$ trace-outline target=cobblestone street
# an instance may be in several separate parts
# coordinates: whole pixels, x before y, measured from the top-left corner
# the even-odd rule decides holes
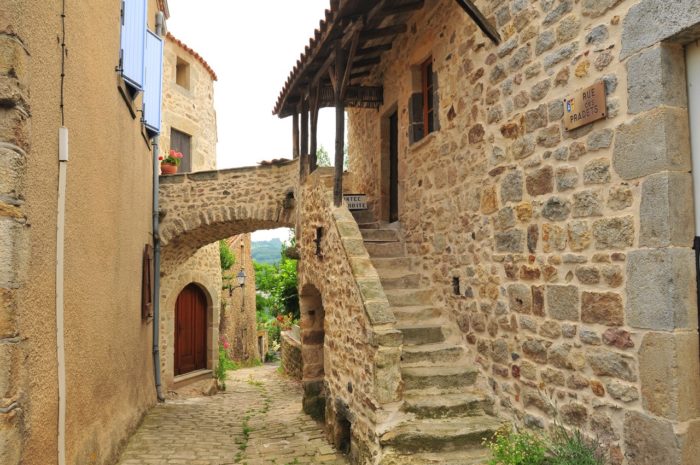
[[[299,383],[279,374],[275,365],[230,371],[226,391],[214,396],[174,400],[155,407],[148,413],[143,423],[131,439],[120,460],[119,465],[163,465],[168,464],[213,465],[245,464],[249,465],[278,464],[347,464],[346,460],[327,443],[320,426],[301,411],[302,390]]]

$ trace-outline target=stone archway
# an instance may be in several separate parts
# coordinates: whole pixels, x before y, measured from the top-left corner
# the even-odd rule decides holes
[[[305,412],[317,420],[323,420],[325,416],[326,400],[324,383],[325,373],[324,343],[325,337],[325,312],[319,290],[313,284],[305,284],[301,290],[300,295],[301,328],[302,376],[304,391],[303,407]]]

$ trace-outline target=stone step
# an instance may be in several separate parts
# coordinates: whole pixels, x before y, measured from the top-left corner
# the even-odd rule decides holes
[[[483,440],[490,439],[503,423],[499,420],[489,416],[475,416],[475,417],[451,419],[428,419],[416,420],[402,424],[380,436],[380,443],[384,446],[389,446],[402,453],[478,450],[483,448]]]
[[[399,231],[395,229],[382,228],[380,229],[360,229],[364,242],[396,242],[400,241]]]
[[[415,288],[420,286],[420,274],[401,268],[394,269],[390,269],[382,270],[379,276],[384,289],[400,289]]]
[[[466,350],[463,346],[443,342],[439,343],[418,346],[408,346],[403,348],[401,359],[403,366],[428,363],[432,364],[439,363],[454,363],[464,356]]]
[[[379,271],[387,269],[398,269],[412,270],[414,267],[414,259],[409,257],[370,257],[373,264],[375,268]]]
[[[401,369],[404,386],[406,391],[428,389],[434,388],[439,389],[459,389],[471,386],[475,383],[478,375],[478,371],[475,367],[459,366],[440,366],[418,367],[402,367]]]
[[[403,333],[403,341],[404,345],[418,345],[439,343],[444,341],[445,337],[442,330],[442,325],[438,324],[399,325],[396,327]]]
[[[447,465],[487,465],[491,457],[490,453],[487,449],[461,450],[453,452],[437,452],[413,453],[406,455],[400,453],[388,447],[384,453],[380,465],[428,465],[432,464]]]
[[[371,257],[380,257],[384,258],[399,257],[405,256],[404,245],[400,242],[365,242],[364,244],[367,251]]]
[[[398,307],[405,306],[410,306],[433,305],[433,290],[429,288],[421,288],[417,289],[402,289],[384,290],[390,305]]]
[[[351,213],[354,218],[358,224],[366,224],[375,222],[373,214],[370,210],[352,210]]]
[[[439,318],[443,313],[442,309],[438,307],[422,305],[423,306],[411,306],[393,307],[392,310],[396,319],[400,321],[424,321],[428,319]]]
[[[419,396],[407,396],[404,400],[403,410],[410,413],[414,413],[418,418],[446,418],[470,416],[474,416],[486,414],[492,415],[494,411],[494,400],[488,396],[480,392]]]

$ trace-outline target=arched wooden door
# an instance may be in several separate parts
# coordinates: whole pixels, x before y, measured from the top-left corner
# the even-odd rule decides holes
[[[201,369],[206,369],[207,331],[207,299],[202,290],[194,284],[189,284],[180,294],[177,299],[175,313],[175,376]]]

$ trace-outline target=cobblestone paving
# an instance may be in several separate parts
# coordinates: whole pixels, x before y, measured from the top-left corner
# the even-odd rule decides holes
[[[176,464],[199,465],[264,465],[315,464],[341,465],[349,463],[326,442],[321,427],[301,410],[302,389],[300,384],[279,374],[276,366],[267,365],[259,367],[229,372],[226,391],[211,397],[198,397],[171,401],[153,408],[147,415],[143,423],[131,439],[120,460],[118,465],[165,465]]]

